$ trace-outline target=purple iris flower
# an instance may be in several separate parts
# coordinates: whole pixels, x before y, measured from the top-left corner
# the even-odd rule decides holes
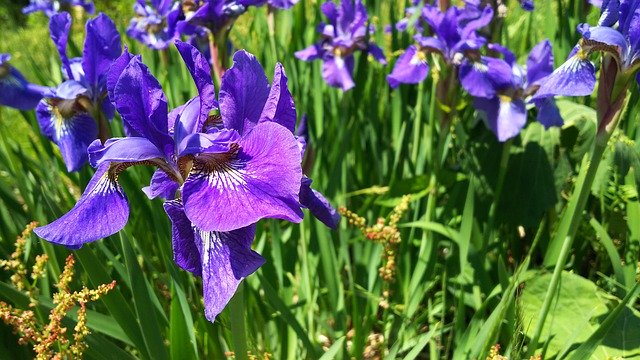
[[[185,18],[184,20],[178,22],[178,31],[183,34],[191,35],[197,32],[199,27],[207,28],[215,37],[222,32],[228,30],[239,16],[246,12],[249,6],[259,6],[264,4],[264,0],[201,0],[197,1],[191,0],[186,0],[182,2],[182,8]]]
[[[181,8],[179,2],[172,0],[151,0],[149,4],[147,0],[139,0],[133,5],[137,16],[132,19],[127,30],[127,35],[137,40],[150,48],[158,50],[165,49],[170,45],[180,36],[177,30],[177,23],[181,15]]]
[[[63,75],[66,80],[42,99],[36,109],[36,114],[42,133],[59,147],[68,171],[77,171],[88,161],[87,148],[98,136],[106,141],[108,129],[107,119],[112,119],[114,110],[107,97],[106,80],[105,74],[111,64],[122,52],[120,37],[114,24],[108,16],[102,14],[86,23],[86,36],[82,58],[69,59],[65,53],[71,24],[71,17],[67,12],[52,15],[50,22],[51,37],[61,57]]]
[[[318,59],[323,59],[323,68],[322,75],[324,79],[330,86],[339,87],[345,91],[353,88],[355,84],[352,78],[355,64],[354,53],[359,50],[371,54],[380,64],[386,64],[386,60],[382,49],[367,39],[368,34],[373,33],[375,29],[373,25],[367,25],[368,16],[366,9],[361,0],[342,0],[339,8],[333,3],[329,1],[324,3],[321,7],[322,13],[330,20],[328,24],[321,23],[317,31],[321,33],[322,41],[295,53],[296,57],[307,62]]]
[[[172,222],[174,259],[179,266],[203,278],[206,317],[212,322],[231,298],[241,280],[256,270],[265,260],[250,248],[255,232],[255,223],[262,218],[274,218],[297,222],[303,219],[302,207],[307,207],[322,220],[324,215],[336,212],[326,200],[308,187],[310,181],[303,177],[301,166],[301,149],[293,131],[297,115],[282,66],[277,64],[271,87],[262,68],[254,56],[241,50],[234,55],[234,66],[223,76],[219,104],[216,99],[209,66],[205,58],[190,44],[175,42],[196,84],[200,95],[170,112],[167,108],[167,99],[159,84],[138,56],[134,57],[126,51],[111,66],[107,82],[113,101],[123,120],[133,131],[128,137],[111,139],[103,144],[96,140],[89,148],[90,162],[97,170],[76,206],[57,220],[34,231],[41,237],[52,242],[74,248],[116,233],[124,227],[128,219],[129,207],[125,194],[116,179],[126,168],[136,165],[150,165],[158,168],[145,192],[150,198],[161,197],[166,199],[165,209]],[[209,115],[217,107],[221,115]],[[335,216],[330,223],[334,228],[338,223]],[[85,226],[90,221],[94,226]]]
[[[8,63],[11,56],[8,54],[0,54],[0,105],[7,106],[21,110],[29,110],[35,108],[43,95],[49,92],[49,88],[29,83],[20,72]]]
[[[92,14],[96,11],[93,2],[90,0],[31,0],[29,5],[23,8],[22,11],[25,14],[29,14],[35,12],[41,11],[45,13],[49,17],[50,17],[64,9],[66,7],[76,6],[80,6],[85,9],[88,13]]]
[[[553,72],[553,61],[552,46],[548,40],[544,40],[533,48],[528,57],[526,71],[517,64],[515,55],[506,48],[497,44],[490,44],[489,48],[500,53],[504,56],[504,60],[512,70],[512,78],[509,84],[494,88],[494,95],[490,97],[474,97],[474,107],[485,113],[487,126],[494,132],[500,142],[505,141],[517,135],[524,126],[527,118],[526,99],[537,90],[540,80]],[[561,126],[563,121],[552,97],[538,98],[533,102],[538,110],[537,118],[547,129],[551,126]]]
[[[617,84],[624,87],[637,71],[640,64],[640,0],[605,0],[602,5],[602,11],[598,26],[592,27],[587,24],[579,24],[578,30],[583,37],[574,48],[565,62],[543,81],[535,98],[555,95],[572,96],[584,96],[589,95],[593,92],[596,81],[596,71],[594,65],[588,60],[591,53],[602,52],[611,57],[615,63],[613,75],[613,80],[622,78],[626,84]],[[603,68],[607,67],[607,61],[603,61]],[[600,86],[609,86],[614,84],[606,84]]]
[[[392,72],[387,78],[388,82],[392,88],[396,88],[400,83],[411,84],[421,83],[427,76],[429,71],[428,54],[433,53],[440,55],[447,64],[458,67],[458,75],[463,88],[473,96],[488,97],[495,95],[495,87],[504,85],[509,83],[511,79],[511,68],[503,61],[481,55],[479,50],[486,44],[486,39],[478,35],[476,30],[489,24],[493,16],[493,11],[490,6],[481,7],[479,1],[466,1],[464,8],[454,7],[448,8],[443,14],[438,7],[426,4],[420,10],[419,3],[409,9],[408,18],[400,22],[397,26],[401,31],[407,29],[410,23],[409,19],[414,17],[415,12],[420,11],[414,27],[417,32],[414,36],[415,44],[410,46],[398,59]],[[422,32],[429,27],[433,32],[435,36],[425,36]]]
[[[300,1],[298,0],[268,0],[268,4],[273,7],[280,9],[288,9],[292,7]]]

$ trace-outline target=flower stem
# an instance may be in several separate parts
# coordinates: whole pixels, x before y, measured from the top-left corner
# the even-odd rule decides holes
[[[225,46],[224,36],[220,36],[223,34],[214,34],[213,32],[209,32],[208,35],[209,45],[211,57],[212,64],[212,68],[216,78],[218,84],[221,84],[221,80],[223,75],[225,71],[224,62],[225,51],[219,51],[220,41],[222,39],[222,46]]]
[[[235,359],[240,360],[248,360],[248,350],[246,334],[244,299],[244,282],[241,282],[235,294],[229,303],[230,311],[230,321],[232,337],[232,340],[234,348]]]
[[[494,195],[494,200],[490,208],[488,218],[486,235],[483,240],[483,245],[482,247],[483,251],[487,249],[487,246],[493,238],[494,232],[495,217],[503,188],[510,155],[510,150],[514,139],[508,139],[503,145],[501,160],[499,166],[498,178]]]
[[[97,109],[96,108],[94,115],[98,123],[98,136],[102,143],[104,144],[111,136],[111,134],[108,122],[105,117],[105,116],[101,110]]]
[[[414,120],[413,133],[412,152],[411,159],[414,164],[418,163],[417,162],[418,153],[420,141],[420,134],[422,119],[422,115],[423,97],[424,89],[423,87],[424,81],[419,83],[418,87],[418,91],[415,108],[415,116]],[[428,135],[427,139],[431,138]]]
[[[595,145],[589,160],[584,158],[580,171],[576,185],[576,189],[573,194],[567,207],[567,213],[560,224],[556,238],[563,239],[563,243],[555,265],[551,280],[544,299],[542,307],[540,310],[536,327],[530,343],[528,352],[532,354],[537,348],[540,336],[552,302],[557,293],[562,272],[571,249],[573,241],[585,207],[598,167],[604,153],[609,136],[605,136],[607,139],[596,139]],[[568,221],[566,216],[570,216]]]

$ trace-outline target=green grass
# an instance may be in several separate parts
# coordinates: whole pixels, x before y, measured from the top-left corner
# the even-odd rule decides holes
[[[500,144],[474,113],[469,96],[455,89],[454,113],[447,114],[436,98],[434,80],[392,91],[384,80],[397,56],[410,42],[408,34],[384,34],[381,27],[400,18],[406,5],[403,1],[366,2],[377,31],[372,35],[384,48],[391,65],[384,67],[364,57],[357,57],[356,88],[346,93],[328,87],[321,78],[321,64],[298,61],[292,54],[318,39],[314,28],[322,19],[318,1],[303,0],[290,11],[276,13],[273,47],[268,33],[266,8],[252,9],[237,22],[230,34],[234,45],[256,55],[271,78],[276,61],[284,64],[299,115],[309,116],[312,154],[309,175],[334,206],[344,206],[366,218],[369,224],[388,215],[404,193],[414,197],[399,226],[402,238],[396,257],[396,281],[388,284],[378,276],[383,246],[367,240],[345,221],[333,232],[308,215],[300,225],[265,219],[260,223],[253,247],[267,259],[266,264],[243,282],[241,308],[229,306],[212,325],[204,317],[200,281],[176,266],[172,259],[170,224],[159,200],[149,201],[139,189],[149,183],[150,169],[131,168],[119,177],[131,204],[129,223],[122,232],[74,252],[78,260],[76,287],[118,281],[117,289],[90,307],[89,324],[93,332],[86,358],[111,358],[110,346],[142,359],[222,358],[245,345],[252,355],[272,354],[274,359],[350,359],[372,354],[394,359],[485,358],[492,345],[499,343],[505,356],[523,360],[534,351],[546,357],[640,357],[638,322],[637,270],[640,259],[640,161],[638,155],[638,90],[634,85],[628,108],[608,145],[586,198],[566,264],[559,271],[560,286],[554,291],[536,349],[529,348],[562,241],[557,241],[561,221],[572,214],[567,208],[581,169],[582,160],[592,149],[595,131],[594,99],[563,99],[559,104],[566,123],[562,129],[545,130],[532,117],[523,133],[508,143]],[[91,169],[67,175],[56,147],[41,136],[33,113],[0,108],[0,258],[9,258],[14,240],[30,220],[49,223],[70,209],[90,177]],[[597,19],[597,10],[586,11],[579,0],[556,2],[536,1],[536,11],[527,14],[512,1],[500,32],[491,35],[514,50],[522,63],[531,47],[547,36],[552,40],[558,66],[576,42],[575,24]],[[59,63],[49,38],[44,16],[30,17],[24,28],[4,28],[0,51],[13,53],[12,63],[34,82],[55,85],[60,79]],[[169,53],[170,66],[162,66],[159,56],[122,35],[132,52],[140,53],[164,87],[172,107],[182,104],[195,90],[174,48]],[[45,280],[40,283],[42,304],[46,304],[69,251],[31,236],[26,261],[32,265],[36,254],[47,253],[50,259]],[[31,358],[29,347],[19,346],[9,327],[0,324],[0,358]],[[0,272],[0,300],[24,307],[6,272]],[[124,30],[131,14],[130,1],[107,8],[98,3]],[[73,42],[80,49],[85,34],[77,22]],[[122,131],[118,118],[111,124],[115,133]],[[444,117],[451,118],[450,126],[440,127]],[[244,311],[245,324],[238,324],[239,312]]]

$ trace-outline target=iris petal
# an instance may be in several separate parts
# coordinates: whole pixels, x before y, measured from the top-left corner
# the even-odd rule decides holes
[[[390,75],[387,76],[387,81],[392,88],[397,88],[401,83],[408,84],[415,84],[421,82],[427,77],[429,70],[429,66],[426,61],[418,51],[416,46],[412,45],[401,55],[395,65],[393,70]]]
[[[503,142],[517,135],[524,126],[526,122],[526,110],[525,103],[521,100],[514,100],[496,97],[490,99],[478,97],[474,99],[474,107],[482,111],[486,114],[486,121],[487,125],[497,137],[499,141]]]
[[[212,232],[196,231],[195,241],[201,243],[202,249],[201,257],[205,311],[205,317],[212,322],[222,311],[234,294],[238,286],[243,279],[257,270],[266,261],[259,254],[252,250],[250,246],[255,235],[255,224],[244,228],[228,232]]]
[[[275,68],[272,84],[269,94],[260,117],[259,122],[275,122],[283,126],[293,132],[294,130],[297,116],[294,101],[287,85],[288,80],[282,64],[278,63]]]
[[[351,55],[345,57],[332,55],[325,57],[322,69],[322,78],[331,86],[340,88],[344,91],[347,91],[355,86],[352,76],[354,65],[354,57]]]
[[[237,155],[233,154],[224,159],[216,158],[197,167],[198,160],[183,186],[183,198],[187,216],[197,227],[205,231],[228,231],[247,226],[263,218],[277,218],[295,222],[301,221],[303,215],[298,200],[302,175],[300,150],[293,134],[285,128],[275,123],[267,122],[258,125],[239,142],[240,149]]]
[[[186,216],[182,204],[178,201],[169,201],[164,203],[164,209],[172,223],[172,236],[173,254],[174,262],[183,269],[192,273],[197,276],[202,276],[202,264],[201,260],[202,242],[196,240],[193,226]]]
[[[180,121],[182,125],[180,128],[190,133],[195,133],[201,129],[211,110],[218,107],[218,103],[215,99],[215,90],[213,85],[209,63],[201,53],[196,48],[185,42],[176,41],[176,46],[182,57],[195,83],[199,94],[200,108],[199,115],[194,119],[181,117]],[[183,136],[180,136],[179,142]]]
[[[177,191],[179,187],[178,183],[167,175],[163,170],[159,169],[154,172],[154,173],[150,181],[150,185],[142,189],[149,199],[154,199],[157,197],[168,200],[174,199]]]
[[[109,164],[104,164],[95,173],[77,204],[67,213],[55,221],[45,226],[36,228],[35,233],[42,238],[53,243],[60,244],[76,248],[86,243],[98,240],[116,233],[124,227],[128,219],[129,209],[126,197],[118,183],[108,174]]]
[[[235,129],[242,135],[246,133],[258,123],[263,108],[269,94],[269,83],[262,67],[255,57],[243,50],[235,52],[233,65],[223,76],[219,98],[220,106],[220,110],[225,127],[229,129]]]
[[[340,219],[340,215],[324,196],[319,192],[311,188],[311,178],[303,177],[300,192],[300,203],[307,208],[314,216],[328,227],[332,229],[336,229]]]
[[[102,13],[95,18],[88,21],[86,25],[86,36],[83,53],[82,64],[86,80],[94,88],[98,87],[101,79],[108,70],[112,62],[119,57],[122,51],[120,35],[111,19]]]
[[[551,74],[540,81],[540,87],[535,94],[534,99],[543,98],[556,95],[567,96],[586,96],[592,93],[596,83],[595,73],[595,69],[593,65],[588,59],[584,59],[576,55],[571,57]]]
[[[57,107],[48,102],[52,100],[43,99],[38,105],[36,109],[36,116],[42,132],[45,136],[58,145],[62,156],[68,171],[70,172],[79,170],[88,160],[87,147],[96,139],[98,132],[96,122],[87,112],[79,112],[68,118],[62,115]],[[74,100],[62,100],[65,102],[69,101],[74,103]]]

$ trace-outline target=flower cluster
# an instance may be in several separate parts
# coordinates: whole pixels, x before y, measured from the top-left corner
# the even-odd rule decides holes
[[[615,116],[621,108],[629,87],[640,68],[640,27],[638,21],[638,16],[640,12],[640,1],[634,0],[611,0],[603,2],[600,18],[596,27],[585,24],[578,25],[578,30],[582,37],[570,54],[567,60],[550,75],[541,81],[539,89],[533,99],[558,95],[567,96],[590,96],[596,85],[596,69],[589,59],[590,55],[594,53],[603,53],[600,71],[600,82],[598,90],[598,132],[601,133],[615,125]]]
[[[149,2],[146,0],[137,0],[134,6],[136,17],[132,19],[127,30],[127,35],[136,40],[153,49],[165,49],[171,45],[175,39],[179,37],[177,30],[177,23],[182,15],[180,3],[173,0],[153,0]]]
[[[126,168],[136,165],[150,165],[158,168],[145,192],[151,198],[160,197],[166,199],[165,209],[173,224],[173,244],[175,261],[181,267],[203,278],[207,318],[213,321],[233,295],[240,281],[263,264],[263,258],[251,250],[257,220],[264,218],[275,218],[296,222],[302,221],[302,208],[306,207],[329,227],[336,227],[339,216],[322,195],[310,188],[311,180],[302,174],[301,162],[304,151],[304,141],[294,135],[296,111],[282,66],[277,64],[271,87],[262,68],[253,55],[240,50],[234,57],[234,65],[223,77],[218,102],[216,98],[208,63],[196,49],[187,43],[175,42],[200,94],[169,113],[166,97],[159,84],[138,56],[133,56],[126,50],[110,67],[106,84],[112,101],[122,118],[129,136],[101,141],[96,139],[88,148],[90,164],[98,169],[76,206],[59,219],[46,226],[37,228],[36,233],[46,240],[74,248],[116,233],[124,227],[129,215],[129,205],[117,178]],[[96,225],[86,227],[88,220]]]
[[[30,4],[22,9],[23,13],[28,14],[36,12],[43,12],[50,17],[67,8],[74,6],[78,6],[82,8],[89,13],[93,14],[95,10],[94,3],[90,0],[30,0]]]
[[[331,86],[340,88],[345,91],[354,87],[353,74],[355,64],[354,53],[360,51],[371,54],[380,64],[386,64],[386,60],[382,49],[368,40],[368,36],[374,32],[375,28],[368,24],[368,14],[361,0],[342,0],[339,8],[331,1],[325,2],[320,8],[329,21],[329,24],[319,24],[318,31],[322,37],[321,41],[305,49],[295,53],[296,57],[307,62],[322,58],[323,64],[322,77]]]
[[[113,117],[114,109],[107,97],[105,74],[111,64],[122,52],[120,37],[114,23],[106,15],[102,14],[86,23],[86,37],[82,57],[69,59],[65,53],[71,25],[71,16],[67,13],[60,13],[52,16],[50,22],[51,37],[60,55],[65,81],[54,89],[47,93],[37,106],[36,114],[42,133],[59,147],[68,171],[76,171],[86,164],[88,158],[86,149],[97,137],[105,141],[108,137],[108,126],[107,121]]]

